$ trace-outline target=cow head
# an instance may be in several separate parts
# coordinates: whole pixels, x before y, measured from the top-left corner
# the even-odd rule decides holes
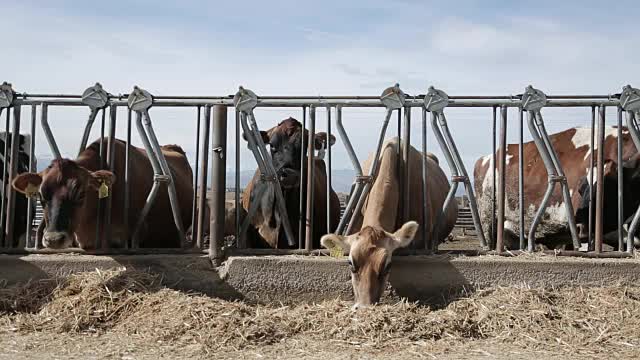
[[[604,163],[603,184],[603,231],[605,234],[617,230],[617,213],[618,191],[617,187],[618,177],[618,166],[616,162],[610,159],[606,159]],[[579,183],[577,198],[575,202],[577,206],[575,213],[576,224],[579,231],[579,237],[583,239],[588,237],[589,211],[589,201],[593,202],[592,224],[595,226],[595,214],[597,181],[595,171],[597,170],[593,167],[594,177],[593,191],[591,194],[588,183],[588,174],[581,179]],[[635,195],[637,187],[640,186],[640,179],[638,169],[638,159],[634,158],[625,162],[622,169],[624,186],[623,187],[624,207],[623,216],[625,219],[633,214],[638,205],[640,197]]]
[[[409,221],[393,234],[370,226],[364,227],[360,232],[347,236],[329,234],[322,237],[321,242],[324,247],[330,249],[338,247],[349,252],[349,264],[355,300],[354,308],[365,307],[375,304],[379,301],[389,277],[393,250],[408,246],[414,238],[419,226],[415,221]]]
[[[76,162],[66,159],[59,159],[53,161],[45,170],[39,173],[25,173],[18,176],[13,180],[12,185],[15,190],[21,193],[29,195],[33,191],[38,191],[44,208],[44,219],[46,226],[43,236],[43,246],[55,249],[63,249],[71,246],[75,238],[75,232],[82,219],[87,217],[85,205],[88,196],[98,196],[97,191],[103,183],[110,187],[115,181],[115,177],[112,172],[101,170],[92,172],[80,166]],[[83,248],[89,248],[93,246],[84,243],[92,239],[82,239]]]
[[[273,164],[277,173],[281,186],[285,188],[291,188],[299,186],[300,181],[301,161],[301,153],[302,147],[307,143],[308,135],[308,131],[303,129],[301,123],[292,117],[284,120],[274,127],[266,131],[261,131],[262,141],[269,146]],[[314,141],[314,146],[317,151],[326,146],[327,134],[323,132],[315,134]],[[330,145],[335,144],[335,137],[331,135]],[[246,141],[246,133],[242,136]]]

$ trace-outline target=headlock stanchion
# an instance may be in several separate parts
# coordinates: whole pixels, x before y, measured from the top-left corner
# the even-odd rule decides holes
[[[343,216],[335,233],[345,235],[350,233],[356,219],[353,215],[360,212],[376,177],[379,164],[379,159],[386,133],[387,128],[394,110],[400,111],[405,106],[405,95],[399,87],[399,83],[384,90],[379,99],[386,108],[386,115],[380,133],[375,154],[368,175],[364,176],[359,162],[342,124],[342,115],[341,108],[338,108],[337,115],[337,127],[356,172],[355,186],[353,190]]]
[[[102,87],[100,83],[96,83],[95,85],[86,89],[82,95],[81,102],[90,108],[90,113],[84,130],[79,149],[78,154],[85,150],[92,127],[97,115],[100,110],[104,112],[109,101],[109,95]]]
[[[522,96],[522,106],[528,115],[528,124],[530,132],[546,168],[548,175],[548,185],[542,201],[534,218],[529,232],[528,245],[528,250],[533,252],[534,248],[536,230],[545,212],[555,187],[556,183],[560,183],[565,206],[569,227],[571,234],[573,245],[576,250],[580,248],[580,242],[578,237],[573,208],[568,183],[559,160],[545,127],[541,112],[541,110],[547,103],[547,97],[542,91],[535,89],[529,85]]]
[[[447,121],[443,110],[449,105],[449,97],[444,91],[436,89],[431,85],[424,99],[424,107],[432,114],[431,119],[432,128],[435,136],[448,163],[452,174],[452,185],[446,197],[441,211],[433,227],[432,238],[432,250],[436,251],[438,244],[438,227],[450,202],[453,200],[459,183],[464,183],[466,195],[467,194],[474,224],[476,228],[481,246],[486,249],[487,244],[481,224],[475,196],[470,180],[461,157],[450,132],[448,128]]]
[[[138,236],[140,231],[157,195],[161,183],[166,183],[175,224],[179,234],[181,244],[185,244],[185,235],[173,176],[164,156],[152,126],[151,119],[148,110],[153,104],[153,96],[148,92],[135,86],[127,101],[129,108],[136,113],[136,123],[139,134],[152,165],[154,173],[154,182],[136,225],[133,236],[134,244],[139,244]]]
[[[275,196],[279,216],[275,216],[277,222],[279,217],[281,223],[284,228],[286,238],[289,246],[296,246],[296,240],[293,234],[287,213],[286,206],[276,170],[272,162],[270,154],[268,153],[257,124],[253,110],[258,105],[258,99],[256,94],[249,89],[245,89],[241,86],[235,95],[233,101],[235,107],[240,114],[240,122],[248,143],[248,147],[252,152],[258,165],[261,174],[260,181],[265,182],[269,185],[269,198]],[[240,236],[244,237],[251,220],[260,205],[260,201],[252,201],[250,208],[241,229]],[[262,194],[255,194],[254,200],[262,198]]]
[[[623,110],[626,111],[626,120],[628,129],[637,151],[640,151],[640,130],[637,122],[640,117],[640,89],[632,88],[630,85],[626,85],[623,89],[623,91],[620,96],[620,105]],[[636,210],[628,230],[627,241],[627,252],[633,252],[635,235],[640,224],[640,207]],[[618,164],[618,168],[622,168],[622,164]]]

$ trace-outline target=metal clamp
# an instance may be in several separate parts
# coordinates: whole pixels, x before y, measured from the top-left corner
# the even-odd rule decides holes
[[[522,106],[524,110],[529,111],[538,111],[546,105],[548,101],[546,95],[541,90],[535,89],[530,85],[526,87],[525,91],[522,96]]]
[[[137,86],[134,86],[134,89],[129,96],[127,102],[130,109],[137,112],[143,111],[147,111],[153,104],[153,96],[147,91],[142,89]]]
[[[252,111],[257,106],[258,102],[258,98],[256,94],[252,91],[241,86],[240,86],[238,91],[235,95],[233,99],[234,106],[238,111],[248,113]]]
[[[425,109],[430,112],[442,112],[449,104],[449,99],[448,94],[441,90],[436,89],[432,86],[430,86],[427,93],[424,98]]]
[[[7,108],[11,106],[12,106],[14,98],[15,92],[14,92],[11,84],[6,82],[3,82],[0,86],[0,108]]]
[[[95,85],[88,88],[83,92],[81,100],[83,104],[88,106],[92,109],[99,109],[104,108],[108,104],[109,96],[100,83],[96,83]]]
[[[385,107],[389,110],[395,110],[404,107],[405,103],[405,95],[400,88],[397,82],[395,85],[384,90],[380,96],[380,100]]]
[[[631,111],[633,112],[640,111],[640,90],[632,87],[629,85],[623,86],[623,90],[620,96],[620,104],[622,108],[626,111]]]
[[[155,183],[156,182],[165,183],[170,183],[171,181],[171,177],[167,175],[161,174],[155,174],[153,179]]]
[[[362,175],[364,176],[356,176],[355,181],[356,183],[361,184],[366,184],[371,183],[373,182],[373,178],[372,176],[368,176]]]
[[[274,176],[270,175],[268,175],[261,173],[260,176],[260,180],[264,182],[274,182],[278,179]]]

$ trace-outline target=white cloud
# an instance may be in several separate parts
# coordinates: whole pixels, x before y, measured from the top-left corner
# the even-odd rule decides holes
[[[452,94],[516,94],[530,83],[550,93],[606,93],[619,91],[622,85],[634,80],[630,76],[640,52],[623,41],[612,26],[611,33],[595,33],[543,18],[506,16],[490,23],[455,17],[440,19],[415,2],[410,2],[411,10],[384,17],[375,17],[375,23],[365,23],[348,33],[332,31],[330,27],[292,25],[291,32],[300,35],[301,42],[279,43],[276,36],[273,45],[247,41],[235,28],[203,34],[188,26],[160,23],[138,24],[114,17],[80,16],[29,5],[4,5],[9,42],[1,61],[5,76],[19,91],[34,92],[78,93],[98,80],[112,93],[129,92],[135,83],[156,94],[226,95],[235,92],[240,83],[259,94],[312,95],[343,94],[376,95],[397,81],[408,94],[424,93],[431,83]],[[451,109],[447,117],[469,170],[479,155],[490,152],[490,109]],[[188,151],[194,152],[195,115],[192,110],[153,109],[152,114],[161,141],[183,144]],[[375,132],[382,119],[382,111],[362,110],[345,111],[345,122],[363,159],[375,143]],[[87,109],[75,110],[54,110],[50,118],[63,151],[69,155],[75,153]],[[572,119],[549,124],[552,131],[588,121],[588,111],[564,110],[548,112],[550,119]],[[265,109],[258,112],[260,125],[267,128],[292,111]],[[265,11],[259,23],[282,26],[289,19],[279,9]],[[339,143],[333,160],[336,168],[351,166]],[[413,141],[420,141],[418,110],[413,115]],[[249,28],[263,39],[269,37],[269,30],[257,27]],[[48,149],[39,129],[38,153],[46,153]],[[430,150],[442,158],[441,152],[435,150],[435,139],[429,137]],[[374,9],[391,11],[386,2],[378,2]],[[216,9],[204,6],[202,14],[214,14]],[[233,156],[233,136],[229,136],[230,160]],[[243,168],[252,167],[245,152]],[[297,7],[292,17],[306,13]],[[324,118],[319,118],[319,130],[324,128]],[[351,10],[352,5],[343,4],[343,11]],[[230,13],[229,19],[241,18],[238,14]],[[516,132],[510,132],[510,140],[515,140]],[[263,10],[253,9],[254,17]],[[119,128],[118,135],[123,136],[123,129]],[[292,114],[300,116],[297,108]]]

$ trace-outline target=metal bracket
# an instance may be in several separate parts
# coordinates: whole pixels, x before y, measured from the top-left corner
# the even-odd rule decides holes
[[[88,88],[82,94],[81,102],[89,107],[91,111],[84,130],[79,149],[78,154],[85,150],[92,127],[99,110],[105,111],[105,109],[109,102],[109,94],[105,91],[100,83],[96,83],[95,85]]]
[[[14,92],[11,84],[6,82],[3,82],[0,86],[0,108],[7,108],[12,106],[14,98],[15,92]]]
[[[81,100],[83,104],[88,106],[92,109],[99,109],[104,108],[108,104],[109,96],[100,83],[97,83],[93,86],[88,88],[83,92]]]
[[[154,179],[153,177],[154,182],[167,183],[171,183],[172,181],[171,177],[163,174],[154,174]]]
[[[389,110],[394,110],[403,108],[405,104],[405,94],[400,88],[398,82],[394,86],[386,88],[382,93],[380,97],[380,100],[385,107]]]
[[[148,111],[148,109],[152,107],[153,103],[153,96],[147,91],[142,89],[137,86],[134,86],[134,89],[129,96],[127,102],[130,109],[136,112]]]
[[[530,85],[526,87],[525,91],[522,96],[522,106],[524,110],[529,111],[538,111],[544,107],[548,103],[546,95],[541,90],[535,89]]]
[[[449,104],[449,96],[444,91],[436,89],[432,86],[430,86],[427,93],[424,98],[424,105],[428,112],[434,112],[438,113],[443,111]]]
[[[244,88],[240,86],[238,91],[233,98],[233,102],[235,107],[237,111],[241,112],[248,113],[252,112],[258,103],[258,98],[256,94],[252,91]]]
[[[221,160],[222,159],[224,158],[224,155],[222,147],[216,147],[212,149],[212,152],[217,153]]]

